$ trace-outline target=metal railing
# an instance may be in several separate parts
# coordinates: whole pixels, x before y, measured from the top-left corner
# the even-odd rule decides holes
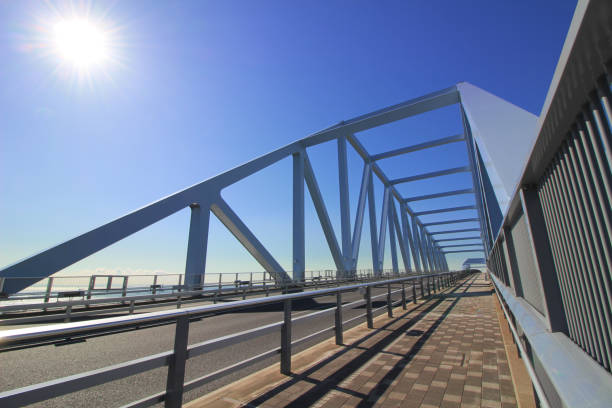
[[[149,309],[174,306],[180,308],[187,304],[207,302],[214,302],[239,297],[245,298],[249,295],[263,295],[268,296],[273,293],[290,289],[312,289],[316,290],[322,287],[388,279],[393,277],[414,276],[411,270],[407,273],[403,271],[396,273],[389,269],[379,274],[373,274],[372,270],[360,270],[345,279],[333,271],[312,271],[309,276],[302,282],[277,282],[273,280],[252,281],[236,281],[222,285],[205,285],[197,288],[179,287],[175,286],[166,288],[161,287],[149,294],[129,295],[133,293],[143,293],[136,290],[117,293],[121,296],[113,297],[114,291],[106,292],[106,296],[92,297],[81,295],[81,299],[73,299],[51,302],[4,304],[0,303],[0,325],[28,324],[61,320],[68,322],[72,319],[79,318],[112,312],[127,312],[131,314],[140,309]],[[42,315],[40,311],[47,312]]]
[[[405,309],[407,304],[406,285],[412,283],[412,298],[415,303],[417,296],[416,282],[421,283],[421,296],[425,297],[443,288],[455,285],[467,272],[461,271],[415,276],[312,291],[201,306],[177,310],[163,311],[83,322],[10,330],[0,332],[0,350],[16,346],[51,340],[77,339],[81,336],[111,332],[126,328],[145,325],[176,322],[173,350],[83,373],[0,393],[0,405],[4,407],[22,406],[70,393],[115,380],[124,378],[156,368],[168,366],[166,390],[135,402],[129,403],[127,407],[146,407],[163,401],[166,407],[180,407],[185,392],[280,353],[280,371],[288,375],[291,371],[291,348],[326,333],[334,333],[337,345],[343,342],[343,327],[349,323],[365,317],[369,328],[373,328],[373,317],[376,312],[386,309],[389,316],[392,316],[392,307],[400,302]],[[283,302],[283,321],[274,323],[195,344],[188,345],[189,320],[215,312],[230,312],[240,309]],[[252,339],[280,330],[280,346],[185,383],[185,364],[188,359],[215,350]],[[336,306],[295,318],[291,318],[291,307],[293,301],[331,295],[336,295]],[[292,325],[322,316],[328,313],[335,313],[334,326],[316,332],[296,340],[292,339]],[[367,306],[365,314],[342,321],[342,310],[363,305]],[[342,305],[342,293],[364,289],[364,299]],[[372,300],[379,297],[386,297],[386,306],[373,310]],[[376,286],[386,287],[387,292],[373,297],[372,288]],[[401,299],[394,302],[392,296],[396,293],[401,293]],[[402,285],[399,289],[393,291],[393,285]]]

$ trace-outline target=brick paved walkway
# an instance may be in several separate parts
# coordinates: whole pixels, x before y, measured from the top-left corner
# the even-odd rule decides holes
[[[394,309],[394,318],[382,316],[375,319],[375,330],[368,330],[364,324],[345,332],[345,346],[335,346],[331,340],[293,356],[293,376],[282,376],[277,364],[186,405],[191,408],[212,407],[367,407],[371,406],[390,407],[517,407],[516,399],[490,285],[480,277],[471,277],[455,288],[451,288],[428,300],[409,305],[408,310]]]

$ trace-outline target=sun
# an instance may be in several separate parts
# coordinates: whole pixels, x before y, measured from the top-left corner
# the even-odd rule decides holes
[[[109,59],[109,40],[108,36],[103,29],[87,19],[81,18],[59,20],[53,27],[53,43],[56,53],[63,62],[70,64],[75,68],[79,70],[94,68],[102,64]]]

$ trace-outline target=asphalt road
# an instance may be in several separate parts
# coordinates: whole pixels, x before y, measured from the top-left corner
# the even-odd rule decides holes
[[[48,345],[0,353],[0,392],[88,371],[170,350],[173,346],[175,325],[173,324],[106,336],[91,338],[84,342],[60,346]],[[167,368],[164,367],[35,404],[31,407],[117,407],[165,390]],[[227,314],[208,317],[190,324],[189,333],[189,344],[200,342],[282,320],[282,306],[278,304]],[[193,379],[279,346],[281,337],[277,331],[243,343],[217,350],[188,360],[186,370],[186,381]],[[185,401],[189,401],[278,361],[278,357],[270,358],[231,374],[185,394]],[[319,318],[293,325],[292,334],[294,340],[334,325],[334,313],[329,313]],[[294,318],[313,311],[335,306],[335,296],[327,296],[311,300],[294,302],[292,313]],[[343,317],[345,321],[365,312],[364,305],[356,308],[343,310]],[[297,352],[333,335],[324,334],[293,349]],[[343,294],[343,302],[348,303],[362,298],[358,292]],[[385,296],[372,301],[374,309],[385,305]],[[372,290],[372,296],[386,293],[385,287]],[[411,291],[407,285],[407,297],[411,300]],[[400,299],[400,293],[393,295],[393,301]],[[357,325],[366,319],[359,319],[352,324]]]

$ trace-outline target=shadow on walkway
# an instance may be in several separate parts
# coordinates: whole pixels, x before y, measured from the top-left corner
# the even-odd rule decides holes
[[[293,374],[292,378],[246,404],[246,406],[262,406],[270,399],[288,389],[293,385],[302,381],[316,385],[286,405],[288,407],[299,407],[310,406],[327,394],[331,390],[336,390],[360,398],[359,407],[368,407],[374,405],[380,396],[384,393],[391,383],[401,372],[404,367],[410,362],[452,310],[462,296],[489,296],[491,291],[483,291],[466,293],[474,284],[475,277],[471,277],[457,286],[444,293],[433,295],[428,301],[417,306],[349,345],[300,374]],[[339,385],[360,369],[379,353],[387,353],[383,350],[402,335],[415,336],[421,337],[406,354],[399,355],[395,353],[400,358],[388,373],[378,383],[370,392],[366,394],[344,388]],[[309,377],[314,373],[336,360],[350,350],[354,349],[365,350],[361,354],[333,372],[322,381]],[[418,330],[408,330],[427,316],[429,312],[442,305],[445,309],[426,332]],[[371,346],[362,346],[365,342],[383,330],[391,332]],[[393,327],[399,322],[408,318],[401,326]],[[407,317],[422,308],[416,316]]]

